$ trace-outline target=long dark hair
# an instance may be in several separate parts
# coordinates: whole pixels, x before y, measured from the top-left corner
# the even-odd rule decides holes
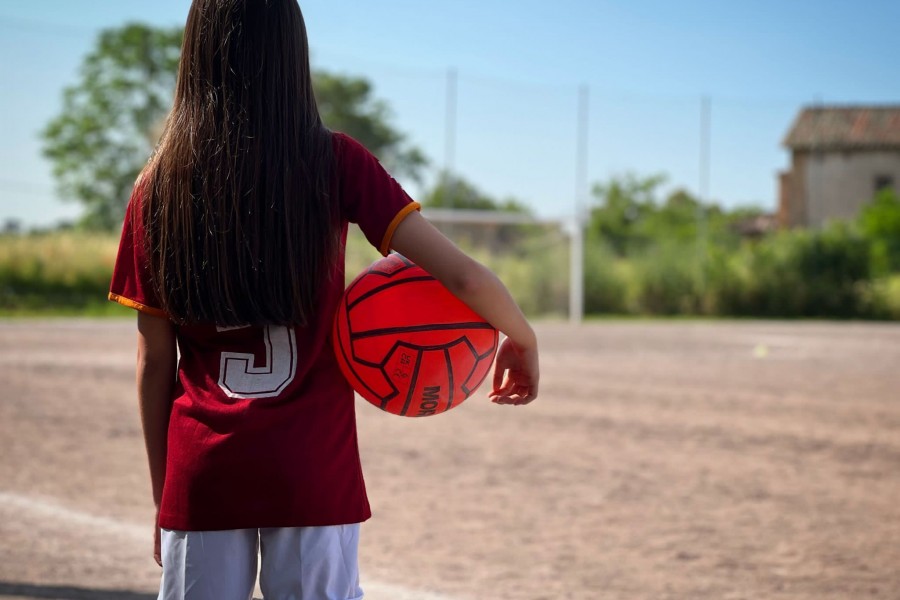
[[[337,204],[332,196],[333,149],[330,132],[323,126],[313,92],[306,29],[297,0],[193,0],[186,25],[174,102],[157,151],[149,162],[139,186],[143,186],[142,212],[152,279],[164,311],[178,323],[208,322],[223,325],[272,324],[308,324],[317,309],[318,292],[333,272],[339,240]]]

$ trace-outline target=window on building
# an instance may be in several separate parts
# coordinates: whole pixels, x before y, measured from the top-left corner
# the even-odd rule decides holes
[[[884,189],[893,188],[894,182],[892,176],[886,175],[877,175],[874,179],[874,189],[875,193],[877,193]]]

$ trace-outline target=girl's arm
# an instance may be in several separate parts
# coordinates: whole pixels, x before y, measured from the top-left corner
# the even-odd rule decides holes
[[[138,312],[137,359],[136,378],[140,415],[150,470],[153,500],[158,514],[166,472],[167,434],[176,370],[176,339],[174,327],[170,320]],[[154,558],[160,564],[159,529],[155,523]]]
[[[499,404],[525,404],[537,397],[539,372],[536,335],[502,282],[488,269],[465,254],[416,211],[404,218],[393,234],[391,247],[427,271],[477,313],[508,337],[498,352],[491,399]]]

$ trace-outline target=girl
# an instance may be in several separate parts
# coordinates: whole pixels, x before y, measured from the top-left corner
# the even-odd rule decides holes
[[[267,599],[360,599],[356,557],[359,525],[371,516],[359,461],[352,390],[341,375],[327,337],[344,283],[343,254],[348,222],[357,223],[370,241],[385,254],[395,249],[427,270],[508,337],[499,350],[490,398],[497,404],[526,405],[538,395],[538,365],[536,336],[501,282],[484,267],[467,257],[417,213],[418,207],[363,146],[347,136],[331,132],[321,123],[312,89],[305,25],[296,0],[194,0],[187,21],[173,107],[158,149],[137,181],[128,207],[109,298],[138,310],[137,390],[156,509],[154,557],[163,568],[160,599],[250,599],[255,584],[258,552],[262,558],[260,585]]]

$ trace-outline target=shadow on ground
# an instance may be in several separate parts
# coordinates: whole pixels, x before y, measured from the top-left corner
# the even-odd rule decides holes
[[[22,583],[0,582],[0,597],[17,597],[39,599],[68,600],[153,600],[157,598],[156,594],[142,593],[123,590],[94,589],[70,586],[53,586]]]

